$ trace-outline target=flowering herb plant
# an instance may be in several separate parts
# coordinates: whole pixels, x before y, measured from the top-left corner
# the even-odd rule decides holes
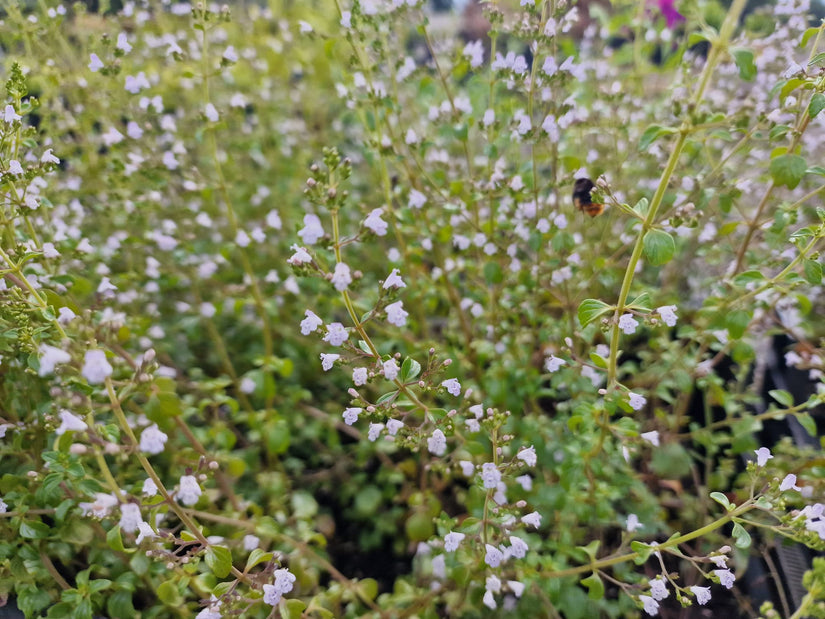
[[[0,131],[0,289],[0,600],[13,600],[27,617],[289,617],[668,616],[692,605],[789,617],[825,616],[825,561],[813,559],[797,597],[752,608],[742,583],[760,551],[784,543],[825,551],[822,453],[823,297],[825,59],[822,31],[805,0],[786,0],[744,16],[745,0],[643,3],[575,4],[560,0],[483,3],[484,33],[462,39],[418,0],[271,1],[268,6],[224,7],[140,1],[90,14],[80,5],[7,3],[1,28],[5,89]],[[783,366],[805,379],[798,392],[764,378],[777,341]],[[782,438],[774,432],[780,420],[797,430]]]

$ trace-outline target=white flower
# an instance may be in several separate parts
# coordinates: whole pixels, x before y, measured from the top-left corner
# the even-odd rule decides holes
[[[8,510],[8,506],[6,502],[1,499],[0,500],[0,513],[6,513]]]
[[[98,384],[104,382],[107,377],[111,376],[113,369],[106,359],[106,353],[102,350],[94,349],[86,352],[84,356],[84,364],[81,373],[90,384]]]
[[[312,263],[312,258],[305,248],[296,245],[292,245],[291,249],[295,252],[287,261],[289,265],[298,266],[303,264]]]
[[[71,362],[71,355],[59,348],[45,344],[41,344],[39,348],[40,358],[40,367],[37,374],[42,377],[53,373],[56,365]]]
[[[105,66],[97,54],[93,53],[90,56],[90,62],[87,67],[93,72],[97,72]]]
[[[323,325],[323,320],[310,310],[305,310],[305,319],[301,321],[300,326],[302,335],[308,335],[316,330]]]
[[[104,518],[108,516],[114,506],[118,505],[118,499],[110,494],[96,493],[94,502],[81,502],[77,505],[81,508],[83,515],[87,515],[90,513],[97,518]]]
[[[641,438],[652,445],[657,447],[660,445],[659,436],[659,432],[654,430],[654,431],[645,432],[640,434]]]
[[[494,568],[498,567],[504,559],[503,553],[497,548],[489,544],[485,545],[486,550],[485,559],[485,563],[491,567]]]
[[[535,466],[537,462],[537,455],[534,446],[530,446],[521,450],[517,453],[517,458],[521,460],[531,467]]]
[[[474,464],[470,461],[462,460],[458,463],[462,471],[462,473],[465,477],[469,477],[473,476],[475,472],[475,468]]]
[[[157,535],[154,531],[149,524],[141,520],[138,525],[139,534],[136,539],[136,544],[140,545],[144,539],[157,537]]]
[[[483,604],[492,610],[494,610],[498,607],[494,597],[493,592],[487,589],[484,594],[482,600]]]
[[[336,264],[331,281],[337,291],[345,291],[352,281],[351,271],[349,266],[342,262],[336,263]]]
[[[368,434],[368,439],[372,442],[376,441],[384,427],[384,423],[370,423]]]
[[[437,556],[432,559],[432,566],[433,576],[439,579],[444,579],[446,575],[445,555],[442,554]],[[427,553],[429,553],[429,545],[422,543],[419,547],[420,550],[422,545],[427,548]]]
[[[177,497],[180,503],[191,506],[197,503],[202,491],[195,477],[191,475],[183,475],[180,479]]]
[[[307,22],[303,20],[299,20],[299,30],[301,34],[305,34],[312,33],[313,29],[312,25]]]
[[[645,397],[641,395],[637,394],[633,392],[629,392],[629,405],[633,410],[638,411],[642,409],[645,405],[647,401]]]
[[[15,175],[20,175],[24,174],[24,170],[23,170],[22,166],[18,160],[13,159],[9,161],[8,172]]]
[[[403,301],[398,301],[386,306],[387,321],[394,326],[403,327],[406,323],[408,313],[403,308]]]
[[[510,580],[511,581],[507,581],[507,585],[516,597],[517,598],[521,597],[525,588],[524,584],[518,581],[514,581]]]
[[[368,372],[366,368],[361,367],[353,369],[352,378],[355,386],[360,386],[366,384],[368,377]]]
[[[145,453],[156,454],[163,452],[165,444],[168,439],[168,435],[160,430],[157,424],[154,424],[144,429],[140,438],[140,450]]]
[[[296,577],[285,568],[280,568],[273,573],[274,581],[272,585],[267,584],[263,585],[264,597],[263,595],[264,602],[272,606],[276,606],[279,602],[282,596],[292,590]]]
[[[327,325],[327,332],[322,339],[333,346],[341,346],[348,338],[348,332],[341,323],[337,322]]]
[[[659,605],[658,602],[651,597],[646,595],[640,595],[639,599],[643,602],[644,610],[649,616],[654,616],[658,614]]]
[[[388,228],[388,223],[381,218],[383,211],[382,207],[372,210],[362,224],[378,236],[386,236]]]
[[[314,214],[306,214],[303,219],[304,226],[298,233],[298,234],[306,245],[311,245],[317,242],[325,234],[318,216]]]
[[[496,489],[501,481],[501,473],[494,463],[484,463],[482,466],[481,476],[483,483],[483,487],[486,489]]]
[[[491,575],[486,578],[485,583],[485,590],[495,593],[500,593],[502,586],[501,580],[495,575]]]
[[[139,505],[135,503],[126,503],[121,506],[121,517],[119,521],[119,525],[122,530],[128,533],[132,533],[139,529],[139,523],[142,522],[142,518]]]
[[[250,377],[247,376],[242,378],[239,385],[239,390],[243,393],[250,394],[254,393],[257,385],[254,380]]]
[[[414,130],[411,128],[405,133],[405,142],[409,145],[414,145],[419,142],[419,138]]]
[[[328,371],[332,368],[335,361],[340,358],[340,354],[329,354],[321,353],[320,356],[322,363],[322,368],[324,371]]]
[[[465,538],[465,534],[458,532],[452,532],[452,531],[446,535],[444,539],[444,550],[448,552],[452,552],[457,549],[461,541]]]
[[[650,590],[650,594],[655,600],[660,601],[665,599],[669,596],[669,592],[667,588],[666,583],[663,579],[657,577],[657,578],[649,581]]]
[[[639,529],[643,528],[644,525],[640,522],[636,514],[632,513],[628,515],[626,525],[626,530],[632,533]]]
[[[757,466],[761,467],[765,465],[769,459],[772,459],[773,457],[769,449],[765,447],[762,447],[754,451],[757,457]]]
[[[441,384],[449,393],[454,396],[459,396],[461,392],[461,386],[458,380],[454,378],[444,380]]]
[[[382,286],[382,288],[386,290],[392,287],[397,288],[402,288],[406,287],[406,285],[401,278],[399,273],[399,269],[393,268],[391,272],[387,277]]]
[[[142,489],[142,493],[147,496],[154,496],[157,494],[158,490],[156,483],[150,478],[147,478],[144,482]]]
[[[634,319],[633,315],[629,313],[625,313],[620,317],[619,322],[619,328],[627,335],[633,334],[635,331],[639,323]]]
[[[234,46],[231,45],[227,47],[222,56],[222,58],[229,62],[233,63],[237,62],[239,58]]]
[[[41,163],[47,163],[60,164],[60,159],[53,154],[53,149],[49,148],[43,154],[40,159]]]
[[[256,535],[248,534],[243,537],[242,542],[244,550],[250,552],[260,547],[260,540]]]
[[[437,456],[442,456],[446,451],[447,445],[445,436],[441,429],[436,429],[428,439],[428,451]]]
[[[475,40],[466,44],[462,52],[462,55],[469,59],[471,68],[477,68],[483,63],[484,57],[484,48],[482,40]]]
[[[509,551],[510,555],[516,558],[524,558],[529,548],[526,542],[520,538],[515,536],[510,536],[509,540],[511,544]]]
[[[714,574],[719,578],[722,585],[728,589],[731,589],[735,580],[735,575],[728,569],[718,569],[714,570]]]
[[[386,425],[389,436],[396,436],[398,432],[404,425],[402,421],[394,419],[391,419],[387,421]]]
[[[550,356],[545,359],[544,367],[547,372],[553,373],[557,371],[562,365],[566,364],[566,361],[555,356],[551,354]]]
[[[353,425],[357,421],[359,416],[363,409],[358,407],[353,407],[349,408],[346,408],[343,415],[344,422],[348,425]]]
[[[418,209],[422,208],[427,201],[426,195],[419,191],[414,188],[410,190],[408,201],[408,206],[411,208]]]
[[[127,36],[125,32],[120,32],[117,38],[116,48],[124,52],[124,53],[128,53],[132,50],[132,46],[128,42]]]
[[[392,381],[396,379],[398,375],[400,369],[395,359],[391,358],[383,363],[383,372],[386,379]]]
[[[341,26],[348,29],[351,28],[351,11],[346,10],[341,12],[341,18],[339,22]]]
[[[710,587],[691,586],[689,588],[691,592],[696,596],[696,600],[699,605],[705,605],[711,598]]]
[[[204,113],[207,119],[211,122],[217,122],[219,119],[219,114],[215,106],[211,103],[207,103],[205,107]]]
[[[85,431],[88,427],[87,425],[83,420],[66,410],[61,410],[59,414],[61,420],[61,424],[55,431],[57,435],[61,435],[68,431]]]
[[[540,525],[541,521],[541,513],[535,511],[522,517],[521,520],[523,523],[538,529]]]
[[[667,326],[672,327],[676,325],[677,319],[675,312],[677,310],[677,306],[673,305],[664,306],[657,308],[656,312],[659,314]]]
[[[786,491],[792,489],[799,491],[800,489],[796,484],[797,479],[796,475],[792,474],[787,474],[780,484],[779,489],[781,491]]]

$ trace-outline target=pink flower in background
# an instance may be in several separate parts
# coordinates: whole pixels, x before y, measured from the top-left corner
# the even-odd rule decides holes
[[[674,6],[674,0],[657,0],[657,4],[662,14],[665,18],[667,28],[672,29],[677,22],[685,20],[685,17],[678,12]]]

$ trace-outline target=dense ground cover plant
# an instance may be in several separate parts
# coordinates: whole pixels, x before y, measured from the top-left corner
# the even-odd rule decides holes
[[[464,42],[413,0],[271,2],[267,7],[134,3],[90,15],[79,5],[6,3],[2,31],[5,95],[0,130],[0,190],[3,196],[0,389],[0,596],[11,596],[28,617],[288,617],[675,616],[681,607],[714,606],[758,614],[738,588],[755,548],[788,540],[825,550],[822,451],[787,439],[764,445],[763,424],[792,416],[814,438],[822,399],[822,269],[825,77],[821,27],[796,0],[742,17],[744,1],[575,6],[563,1],[485,4],[489,35]],[[778,333],[795,341],[783,360],[808,374],[812,396],[800,400],[777,388],[759,409],[765,342]],[[765,616],[825,616],[825,566],[815,561],[800,604],[760,609]],[[574,179],[594,178],[593,199],[607,208],[592,219],[570,202]]]

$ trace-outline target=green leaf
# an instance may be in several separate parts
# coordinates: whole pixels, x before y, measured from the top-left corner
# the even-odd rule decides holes
[[[631,541],[631,549],[639,555],[633,560],[636,565],[640,565],[646,562],[650,555],[654,551],[652,547],[648,545],[638,541]]]
[[[378,594],[378,585],[377,581],[371,578],[365,578],[357,582],[357,588],[359,595],[363,598],[370,600],[374,600]]]
[[[20,536],[27,539],[42,539],[48,537],[51,530],[49,526],[39,521],[28,521],[24,520],[20,522],[19,532]]]
[[[769,133],[769,137],[772,141],[777,139],[785,135],[791,128],[790,126],[786,125],[777,125],[772,127]]]
[[[594,299],[585,299],[580,305],[577,312],[579,321],[583,328],[603,315],[610,312],[613,308],[600,300]]]
[[[591,561],[595,561],[598,550],[600,546],[600,540],[594,540],[585,546],[578,546],[577,549],[584,551]]]
[[[822,267],[820,263],[816,261],[808,259],[803,259],[803,267],[805,279],[812,285],[819,285],[822,280]]]
[[[270,561],[273,557],[273,552],[266,552],[260,549],[256,548],[250,554],[247,560],[245,571],[249,570],[253,567],[261,563]]]
[[[111,549],[119,552],[123,552],[125,548],[122,539],[120,526],[115,526],[109,530],[106,535],[106,540],[107,544]]]
[[[818,438],[818,431],[817,427],[816,422],[812,416],[806,412],[795,414],[796,418],[809,435],[815,438]]]
[[[183,603],[183,598],[178,590],[177,584],[170,580],[168,580],[163,582],[157,587],[156,592],[159,600],[165,604],[165,605],[174,607],[179,606]]]
[[[649,202],[647,198],[643,197],[632,207],[632,210],[643,216],[643,217],[647,215],[649,208]]]
[[[742,337],[747,329],[752,317],[752,313],[747,310],[736,310],[728,313],[725,317],[725,326],[728,331],[729,335],[732,339],[738,339]]]
[[[750,283],[764,280],[764,276],[760,271],[756,270],[750,270],[742,273],[738,275],[734,278],[734,283],[739,286],[743,286]]]
[[[594,352],[590,352],[590,358],[596,366],[603,369],[607,369],[607,361],[602,357]]]
[[[736,522],[733,528],[732,535],[735,541],[736,547],[744,549],[750,547],[751,543],[751,536],[739,522]]]
[[[809,104],[808,109],[808,114],[812,119],[816,117],[825,107],[825,94],[817,92],[813,95]]]
[[[112,581],[107,579],[94,579],[89,584],[89,590],[91,594],[108,589],[112,585]]]
[[[815,36],[819,31],[821,27],[809,27],[804,33],[800,41],[799,48],[806,48],[807,44],[811,37]]]
[[[226,547],[220,546],[211,546],[206,550],[205,560],[207,565],[214,574],[219,578],[224,578],[230,573],[232,565],[232,559],[230,551]]]
[[[484,277],[486,282],[491,285],[499,284],[504,280],[504,275],[499,262],[486,262],[483,268]]]
[[[646,261],[653,266],[660,266],[665,264],[670,261],[675,253],[675,242],[672,236],[663,230],[654,229],[648,231],[644,238],[643,245],[643,253]]]
[[[301,619],[303,616],[303,611],[307,608],[307,604],[298,599],[292,598],[283,601],[279,606],[280,612],[282,619]],[[313,612],[317,614],[317,612],[322,609],[315,608]]]
[[[597,573],[593,572],[590,576],[581,580],[581,584],[588,588],[588,597],[593,600],[601,600],[604,596],[605,588],[603,583]]]
[[[108,597],[106,605],[109,617],[134,617],[136,614],[132,600],[132,592],[124,590],[117,590]]]
[[[785,407],[789,408],[794,405],[794,399],[792,395],[788,392],[784,390],[775,389],[769,391],[769,395],[778,402]]]
[[[646,151],[654,141],[663,135],[672,134],[677,132],[677,129],[668,127],[664,127],[660,125],[650,125],[643,133],[640,139],[638,150],[642,152]]]
[[[384,394],[377,399],[376,404],[381,404],[385,402],[389,401],[395,398],[398,394],[398,389]]]
[[[775,184],[793,189],[797,186],[804,176],[807,168],[807,164],[804,158],[798,155],[790,154],[783,154],[773,159],[770,164],[770,172]]]
[[[812,66],[821,63],[825,62],[825,52],[821,52],[817,54],[816,54],[810,61],[807,66]]]
[[[421,364],[411,357],[407,357],[402,364],[400,375],[400,380],[403,382],[413,381],[419,374],[421,369]]]
[[[629,303],[625,306],[628,308],[637,310],[642,311],[650,311],[651,298],[649,293],[645,291],[640,294]]]
[[[756,77],[757,69],[754,60],[754,54],[750,50],[746,50],[736,50],[732,52],[736,65],[739,70],[739,74],[742,79],[746,81],[751,81]]]
[[[726,496],[726,495],[720,492],[713,492],[708,496],[712,499],[724,507],[728,511],[732,511],[736,507],[732,505]]]

